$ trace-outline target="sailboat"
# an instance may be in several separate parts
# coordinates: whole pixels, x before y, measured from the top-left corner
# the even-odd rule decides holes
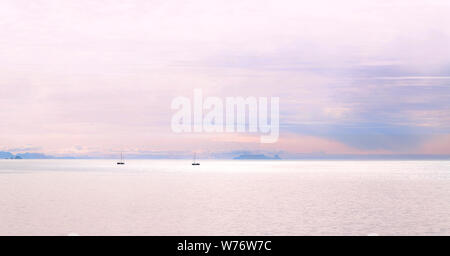
[[[200,165],[200,163],[198,162],[196,162],[196,152],[194,155],[194,160],[192,164],[194,166]]]
[[[121,159],[118,163],[117,161],[117,165],[124,165],[125,164],[123,160],[123,155],[121,151]]]

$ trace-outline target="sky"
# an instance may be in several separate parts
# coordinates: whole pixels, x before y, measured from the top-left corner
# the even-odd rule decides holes
[[[114,155],[122,151],[129,155],[177,155],[198,152],[205,157],[223,155],[238,151],[279,153],[283,155],[324,154],[450,154],[450,25],[450,1],[405,0],[391,1],[329,1],[199,0],[193,1],[35,0],[2,0],[0,6],[0,151],[21,152],[37,152],[59,156],[95,156]],[[192,97],[194,88],[201,88],[204,96],[227,97],[280,97],[280,135],[277,143],[261,144],[258,135],[245,133],[175,133],[171,131],[172,101],[177,96]]]

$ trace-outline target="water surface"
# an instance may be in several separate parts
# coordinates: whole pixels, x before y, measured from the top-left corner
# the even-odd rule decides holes
[[[370,234],[389,235],[450,235],[450,161],[218,161],[214,160],[202,161],[200,166],[192,166],[189,160],[128,160],[124,166],[116,166],[114,160],[0,160],[0,235],[65,235],[69,234],[92,235],[366,235]]]

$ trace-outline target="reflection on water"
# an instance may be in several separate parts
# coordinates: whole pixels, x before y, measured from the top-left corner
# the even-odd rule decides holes
[[[124,166],[117,166],[113,160],[0,160],[0,235],[215,235],[450,235],[450,161],[214,161],[202,161],[201,166],[192,166],[190,160],[128,160]]]

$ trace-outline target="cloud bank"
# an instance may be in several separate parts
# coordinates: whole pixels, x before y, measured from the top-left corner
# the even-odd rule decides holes
[[[38,1],[4,0],[0,7],[0,150],[35,148],[40,152],[58,155],[97,155],[114,154],[120,151],[135,152],[231,152],[237,150],[300,153],[323,152],[329,154],[450,154],[450,27],[450,3],[446,1],[283,1],[67,1],[42,0]],[[251,96],[280,97],[280,141],[274,145],[261,145],[251,134],[173,134],[170,129],[171,101],[176,96],[191,96],[194,88],[202,88],[205,96]]]

